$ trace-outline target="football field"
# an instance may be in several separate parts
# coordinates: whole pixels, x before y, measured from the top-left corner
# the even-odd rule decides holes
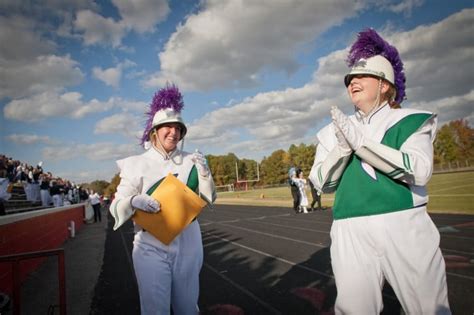
[[[462,172],[438,174],[433,175],[427,186],[429,196],[428,211],[432,213],[474,214],[474,170],[467,172]],[[276,206],[291,207],[292,203],[292,199],[289,187],[286,186],[282,187],[277,187],[244,191],[224,192],[219,192],[217,203],[222,204],[238,204],[245,205]],[[323,205],[331,207],[334,199],[334,194],[322,194]],[[308,190],[309,200],[311,195]]]

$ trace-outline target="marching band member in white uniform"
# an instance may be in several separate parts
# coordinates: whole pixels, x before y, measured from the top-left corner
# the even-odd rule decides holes
[[[450,314],[444,260],[439,247],[440,235],[426,211],[428,198],[425,186],[432,174],[433,148],[437,122],[436,114],[412,109],[401,109],[399,105],[405,96],[405,79],[402,63],[395,47],[391,46],[371,28],[359,34],[349,53],[348,62],[351,70],[344,79],[347,90],[356,111],[354,115],[348,117],[336,107],[331,109],[332,122],[317,134],[319,142],[310,178],[316,187],[323,192],[336,192],[333,210],[334,219],[331,230],[331,261],[337,287],[336,314],[379,314],[383,308],[381,291],[385,280],[390,283],[406,314]]]
[[[209,203],[214,202],[216,196],[214,183],[204,155],[200,152],[190,153],[183,151],[183,140],[187,130],[180,113],[184,105],[182,96],[177,87],[168,85],[154,95],[148,114],[149,118],[142,139],[142,144],[148,149],[145,153],[117,161],[120,171],[121,180],[111,206],[110,211],[115,220],[114,230],[118,228],[131,217],[137,208],[154,213],[160,211],[160,202],[148,196],[170,172],[194,191],[198,191],[201,197]],[[195,220],[187,227],[167,246],[136,224],[133,251],[133,262],[139,290],[141,314],[170,314],[170,305],[175,314],[198,314],[199,275],[203,260],[203,248],[199,223]],[[181,140],[181,149],[177,146]]]
[[[307,208],[309,204],[306,192],[307,184],[306,178],[305,180],[303,176],[303,172],[301,169],[297,169],[296,172],[296,177],[292,179],[298,188],[299,196],[299,207],[298,205],[299,212],[306,213],[308,213]]]

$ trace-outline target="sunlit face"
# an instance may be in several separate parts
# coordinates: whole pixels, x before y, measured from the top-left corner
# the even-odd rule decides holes
[[[354,105],[365,113],[368,113],[373,107],[378,95],[379,91],[379,78],[360,74],[362,75],[356,75],[351,79],[350,83],[347,87],[348,93]],[[386,82],[382,80],[381,89],[381,94],[387,92],[389,86]]]
[[[164,150],[168,153],[176,149],[176,147],[181,137],[181,125],[178,123],[168,123],[164,124],[157,128],[156,132],[152,133],[152,140],[155,145],[158,140],[160,142]]]

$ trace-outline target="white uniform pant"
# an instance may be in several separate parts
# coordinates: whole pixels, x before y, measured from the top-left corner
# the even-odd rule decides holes
[[[385,279],[390,283],[404,310],[408,314],[452,314],[449,309],[445,265],[439,246],[440,237],[439,232],[426,211],[426,207],[413,209],[386,214],[345,219],[334,221],[331,230],[331,260],[337,288],[337,295],[335,307],[335,314],[380,314],[383,308],[382,295],[382,290]]]
[[[63,205],[63,195],[61,194],[55,194],[57,195],[53,195],[52,198],[54,207],[62,207]]]
[[[203,249],[200,228],[198,222],[194,221],[168,246],[164,245],[149,233],[141,231],[135,234],[133,253],[133,262],[138,285],[140,298],[141,314],[151,314],[170,315],[170,304],[175,315],[198,314],[199,276],[203,260]]]
[[[40,192],[41,196],[42,206],[45,207],[49,206],[51,203],[52,202],[50,192],[49,194],[49,190],[45,189],[42,189]]]

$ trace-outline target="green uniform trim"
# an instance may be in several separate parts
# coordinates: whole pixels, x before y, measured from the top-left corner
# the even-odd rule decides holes
[[[197,170],[195,166],[193,166],[188,177],[188,179],[186,185],[195,192],[197,192],[199,184]],[[166,177],[164,177],[160,179],[147,190],[146,194],[150,195],[154,192],[164,179]],[[177,177],[177,174],[172,174],[176,177]]]
[[[198,174],[197,170],[195,165],[193,165],[192,169],[188,177],[187,184],[187,186],[195,192],[197,193],[199,185]]]
[[[336,192],[333,213],[334,219],[341,219],[394,212],[409,209],[414,207],[413,197],[409,185],[391,178],[405,172],[401,169],[394,170],[389,174],[382,173],[375,168],[376,179],[372,178],[362,167],[360,158],[354,154],[350,158],[348,165],[345,169]],[[386,131],[381,143],[397,150],[399,150],[405,141],[423,125],[433,115],[421,113],[406,116]],[[403,154],[404,164],[407,170],[411,170],[411,164],[408,155]]]

